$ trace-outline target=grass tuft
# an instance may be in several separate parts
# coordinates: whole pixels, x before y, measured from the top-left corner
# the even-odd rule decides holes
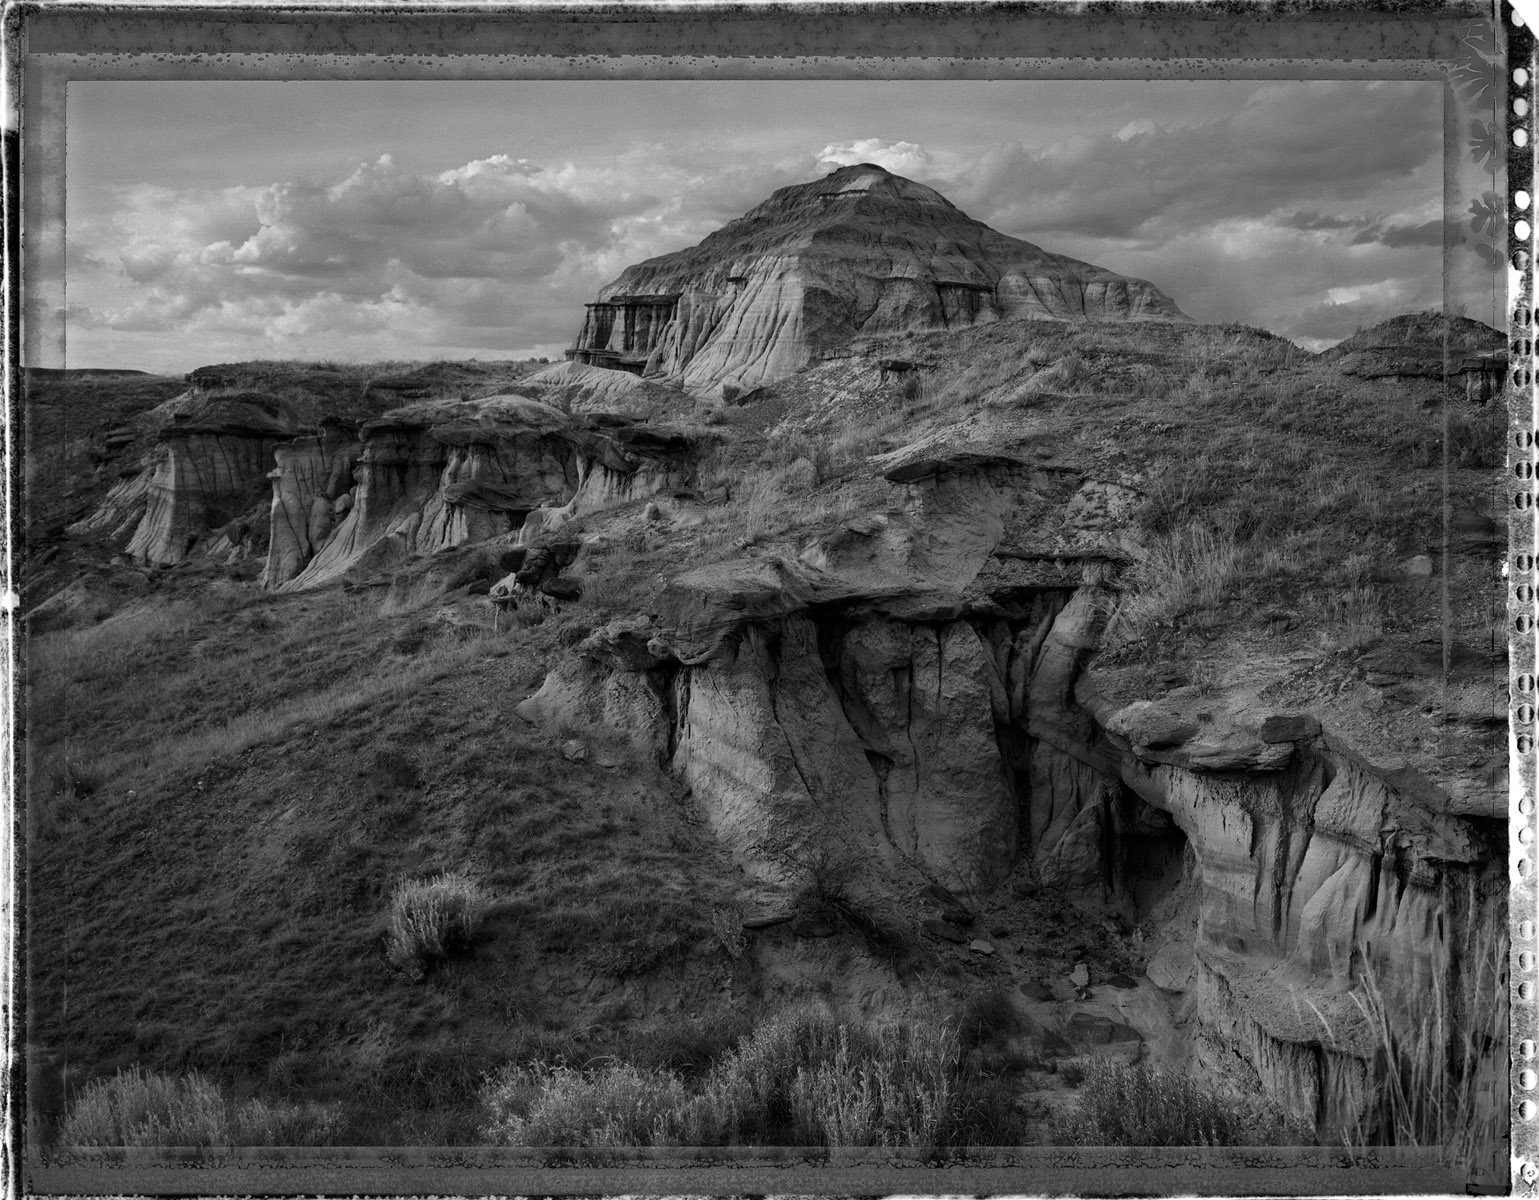
[[[338,1126],[338,1110],[332,1105],[274,1103],[257,1098],[238,1104],[225,1097],[216,1084],[195,1071],[180,1077],[147,1072],[138,1066],[90,1084],[78,1098],[65,1121],[59,1138],[62,1144],[76,1146],[201,1146],[224,1145],[261,1146],[328,1144]]]
[[[667,1067],[642,1068],[628,1063],[607,1063],[581,1070],[564,1063],[510,1067],[489,1080],[482,1094],[486,1137],[501,1144],[614,1146],[653,1145],[940,1146],[974,1144],[1018,1144],[1026,1140],[1024,1120],[999,1087],[964,1066],[955,1026],[949,1021],[918,1020],[906,1026],[851,1024],[810,1006],[781,1010],[719,1059],[693,1083]]]
[[[485,916],[490,901],[479,883],[460,874],[447,872],[428,880],[403,882],[392,894],[387,949],[388,959],[399,968],[420,970],[470,945]]]
[[[1105,1060],[1092,1060],[1084,1069],[1083,1083],[1074,1108],[1053,1122],[1054,1139],[1061,1144],[1121,1146],[1186,1145],[1193,1146],[1291,1144],[1314,1140],[1268,1108],[1240,1102],[1205,1088],[1184,1074],[1146,1064],[1127,1065]]]

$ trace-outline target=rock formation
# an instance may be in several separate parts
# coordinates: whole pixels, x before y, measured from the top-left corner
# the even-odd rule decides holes
[[[126,553],[143,563],[168,566],[182,561],[201,538],[226,524],[260,512],[276,447],[310,430],[308,423],[289,405],[274,397],[253,392],[207,399],[187,395],[165,405],[157,443],[140,473],[117,484],[94,514],[71,527],[70,533],[127,538]]]
[[[1151,284],[1053,253],[970,219],[936,191],[870,164],[838,169],[816,182],[786,188],[693,247],[630,267],[599,293],[568,356],[576,362],[676,381],[692,392],[719,394],[726,385],[745,390],[779,379],[807,365],[823,350],[843,346],[855,337],[919,328],[956,328],[1011,317],[1093,320],[1187,319],[1170,299]]]
[[[1157,697],[1114,695],[1089,664],[1118,598],[1116,560],[1105,552],[1024,551],[1016,516],[1031,510],[1043,527],[1105,524],[1077,481],[997,456],[961,453],[897,465],[903,501],[818,540],[797,561],[768,555],[686,572],[662,595],[654,619],[596,631],[519,711],[530,720],[606,725],[683,777],[712,826],[751,875],[790,884],[838,867],[932,881],[960,895],[982,896],[1025,859],[1030,877],[1155,928],[1150,979],[1193,997],[1210,1063],[1246,1075],[1294,1115],[1337,1137],[1371,1123],[1374,1035],[1361,1006],[1368,987],[1400,1015],[1438,994],[1453,1028],[1472,1019],[1490,988],[1491,947],[1478,944],[1499,928],[1503,878],[1488,828],[1454,813],[1431,780],[1384,768],[1306,715],[1180,688]]]
[[[692,468],[691,442],[681,435],[620,420],[599,422],[566,414],[527,396],[503,395],[472,401],[431,401],[399,409],[363,426],[353,470],[344,477],[334,457],[328,470],[321,443],[297,445],[281,456],[272,478],[274,527],[310,521],[306,537],[275,538],[266,577],[269,587],[297,590],[330,582],[360,564],[377,566],[416,554],[517,533],[550,533],[578,514],[643,497],[686,480]],[[316,490],[323,471],[327,485]]]
[[[116,484],[93,514],[71,527],[71,533],[119,540],[131,558],[151,566],[175,565],[197,550],[226,555],[265,554],[264,584],[271,589],[298,590],[331,582],[358,565],[380,564],[492,537],[551,532],[574,517],[684,483],[693,469],[693,444],[679,432],[614,411],[615,390],[564,376],[521,394],[418,402],[361,423],[308,417],[283,400],[255,393],[212,398],[191,392],[164,407],[157,443],[143,469]],[[553,388],[583,390],[599,412],[573,416],[533,397]],[[641,393],[641,407],[656,408],[653,386],[623,375]]]

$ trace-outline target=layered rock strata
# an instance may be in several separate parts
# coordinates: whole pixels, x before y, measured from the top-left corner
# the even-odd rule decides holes
[[[591,303],[569,360],[668,379],[695,393],[720,393],[725,386],[746,390],[784,377],[804,367],[822,351],[843,346],[857,336],[930,328],[957,328],[1011,317],[1083,320],[1188,319],[1159,288],[1006,236],[965,215],[937,191],[869,164],[841,168],[814,182],[782,189],[694,247],[629,267]]]
[[[503,395],[472,401],[435,401],[401,408],[363,426],[345,491],[339,491],[337,458],[327,467],[322,445],[298,445],[280,459],[272,478],[274,520],[311,521],[307,540],[287,536],[269,559],[268,585],[288,591],[329,583],[357,566],[379,566],[411,556],[496,537],[550,533],[575,516],[647,496],[687,481],[693,468],[693,446],[684,435],[621,421],[597,422],[571,416],[527,396]],[[317,493],[315,482],[323,471],[329,483]]]
[[[137,476],[116,485],[93,515],[71,527],[71,533],[127,538],[126,552],[142,563],[170,566],[183,560],[205,535],[261,508],[276,447],[309,429],[298,415],[282,401],[256,394],[177,405],[161,429],[150,459]]]
[[[1109,695],[1089,664],[1118,596],[1114,556],[1032,556],[1020,512],[1068,514],[1083,488],[1021,464],[964,455],[894,469],[906,483],[906,503],[822,539],[797,561],[766,557],[687,573],[663,596],[655,622],[598,630],[520,711],[528,719],[604,723],[684,778],[711,825],[752,876],[792,884],[842,858],[845,868],[929,879],[963,895],[985,893],[1014,869],[1094,905],[1110,902],[1154,929],[1150,978],[1191,995],[1212,1065],[1247,1076],[1291,1112],[1334,1136],[1359,1135],[1374,1122],[1375,1003],[1398,1020],[1424,1020],[1429,997],[1441,1009],[1451,1043],[1474,1026],[1492,988],[1502,904],[1500,857],[1481,825],[1427,801],[1304,714],[1236,704],[1187,688],[1155,699]]]

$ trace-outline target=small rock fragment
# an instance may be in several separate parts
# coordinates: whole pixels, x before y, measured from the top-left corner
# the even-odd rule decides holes
[[[562,743],[560,750],[564,759],[570,762],[585,762],[589,756],[588,748],[581,740],[572,739]]]
[[[1088,987],[1090,980],[1089,968],[1086,963],[1080,962],[1075,965],[1069,976],[1070,982],[1078,988]]]
[[[969,949],[986,956],[995,954],[995,950],[992,944],[987,941],[980,939],[976,939],[969,943]]]

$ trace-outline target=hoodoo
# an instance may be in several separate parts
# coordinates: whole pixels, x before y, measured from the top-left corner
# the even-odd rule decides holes
[[[570,361],[675,381],[694,393],[761,386],[800,370],[824,351],[842,346],[854,338],[912,329],[955,329],[1013,316],[1068,320],[1190,320],[1155,285],[1057,254],[999,232],[963,213],[936,190],[867,163],[838,169],[820,180],[777,190],[769,199],[692,247],[629,267],[590,303]]]

